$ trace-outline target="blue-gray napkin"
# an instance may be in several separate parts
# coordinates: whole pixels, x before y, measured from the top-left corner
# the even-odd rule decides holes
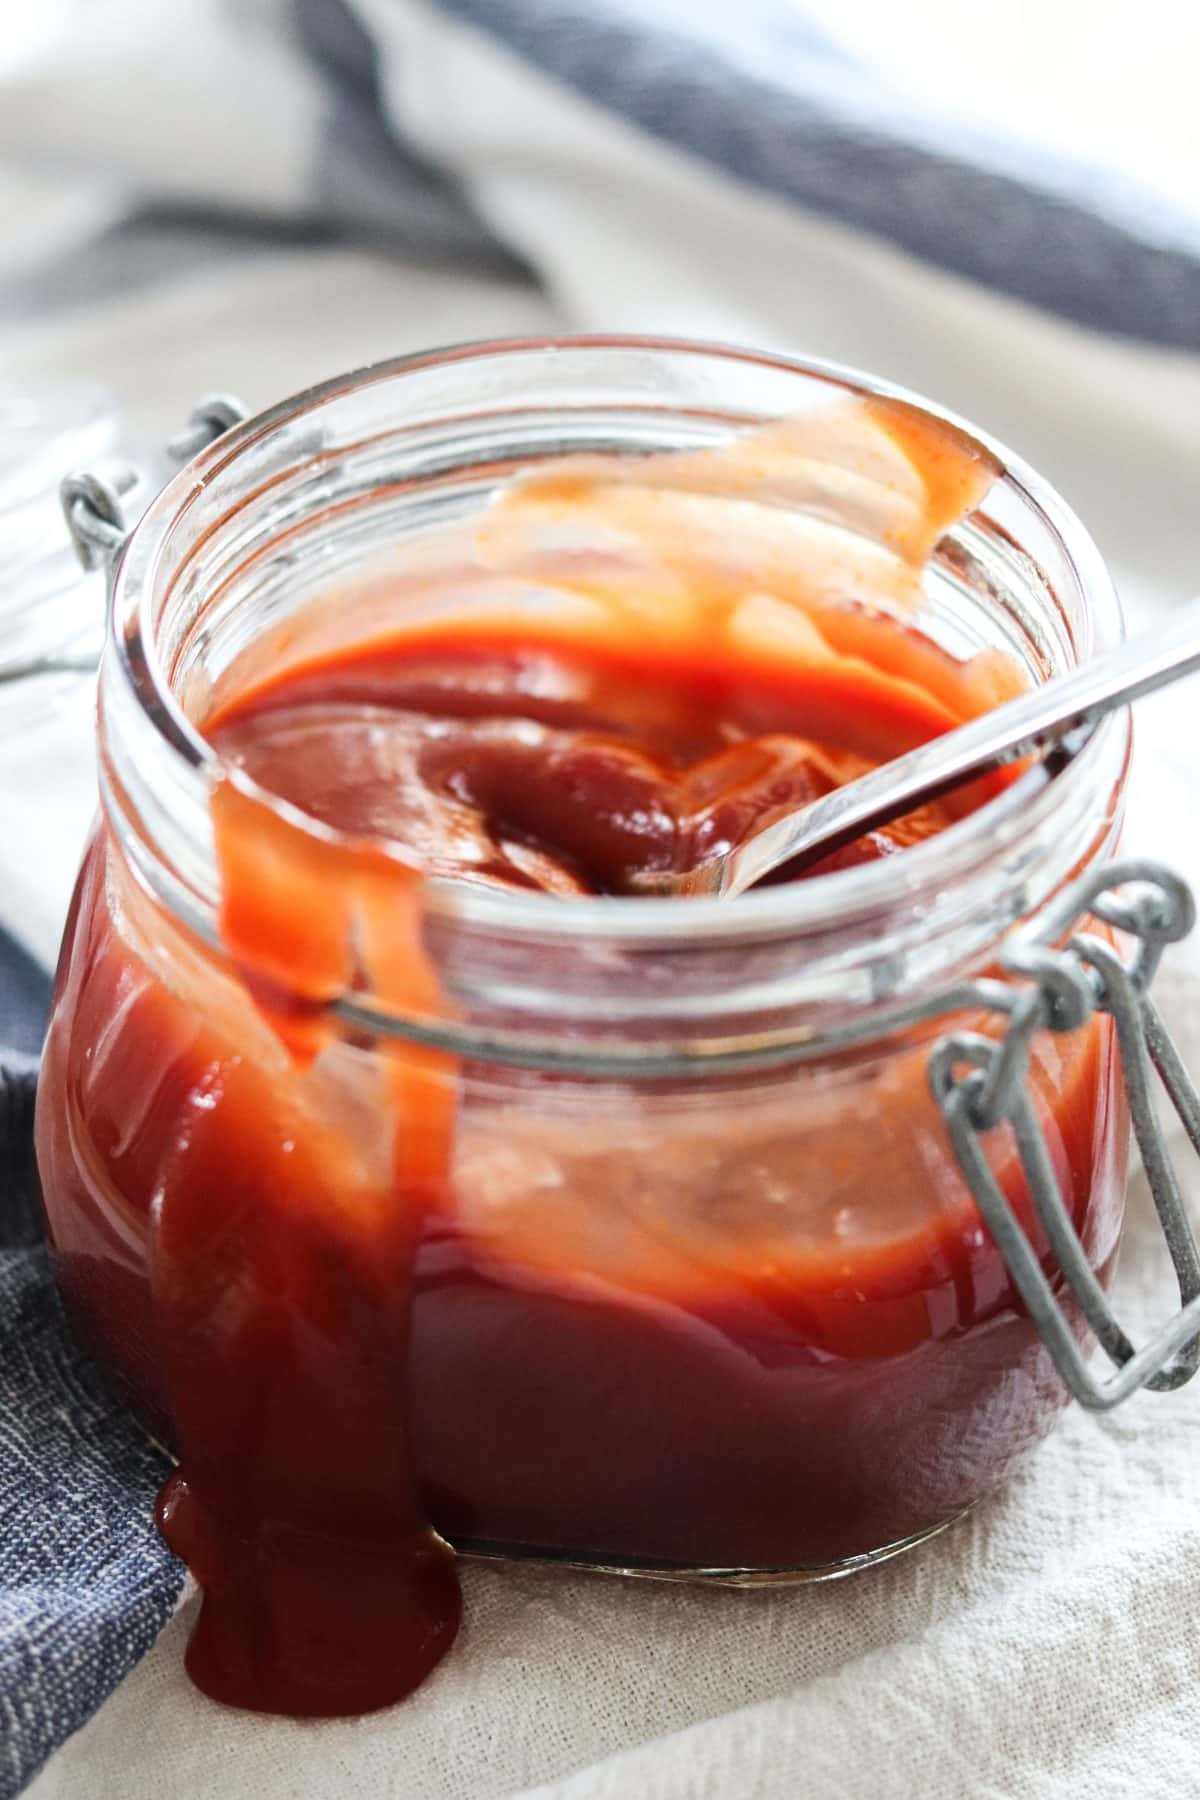
[[[172,1610],[182,1585],[182,1568],[163,1546],[152,1524],[153,1497],[167,1467],[68,1333],[53,1285],[36,1194],[31,1135],[37,1062],[49,998],[48,976],[0,931],[0,1154],[0,1800],[17,1795],[53,1750],[88,1718],[150,1645]]]
[[[742,184],[892,245],[932,265],[1096,329],[1181,349],[1200,349],[1200,210],[1089,156],[1041,144],[975,118],[961,93],[915,95],[895,80],[886,60],[834,42],[798,0],[742,0],[723,6],[688,0],[430,0],[429,11],[480,34],[587,103]],[[355,237],[414,256],[510,270],[522,264],[524,245],[507,240],[504,220],[484,217],[453,167],[441,167],[410,140],[397,70],[407,53],[402,10],[374,0],[289,0],[271,11],[271,27],[318,78],[320,97],[312,138],[296,145],[295,199],[290,211],[256,197],[251,170],[245,188],[166,201],[152,182],[133,176],[130,213],[82,247],[76,242],[0,289],[0,317],[35,318],[254,251],[268,241]]]
[[[851,53],[828,37],[794,0],[740,0],[737,5],[705,6],[690,0],[435,0],[436,10],[498,42],[509,52],[601,109],[749,186],[891,243],[929,263],[1092,327],[1180,348],[1200,349],[1200,214],[1105,166],[975,121],[953,95],[944,108],[895,84],[886,63]],[[457,188],[452,172],[432,166],[404,143],[404,117],[385,103],[379,75],[381,50],[392,31],[387,9],[357,0],[291,0],[293,28],[327,87],[325,122],[311,167],[316,210],[325,218],[409,248],[494,259],[508,251]]]

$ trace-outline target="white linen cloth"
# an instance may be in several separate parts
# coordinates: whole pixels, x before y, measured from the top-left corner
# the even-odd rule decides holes
[[[28,1791],[34,1800],[326,1800],[533,1800],[964,1800],[1161,1800],[1200,1791],[1200,1395],[1139,1396],[1104,1421],[1075,1410],[1009,1488],[925,1549],[842,1584],[742,1595],[499,1566],[463,1565],[466,1619],[459,1645],[427,1685],[401,1707],[362,1720],[311,1725],[243,1716],[214,1706],[188,1685],[181,1662],[192,1602],[96,1717],[57,1753]],[[142,427],[170,431],[200,391],[228,387],[256,406],[340,368],[441,340],[554,328],[684,330],[850,360],[930,393],[1008,440],[1062,487],[1113,559],[1134,627],[1200,585],[1200,366],[1194,357],[1102,339],[924,268],[895,251],[742,188],[586,106],[467,29],[411,6],[363,0],[394,47],[382,74],[412,140],[456,170],[476,206],[543,276],[544,294],[506,278],[441,272],[340,249],[281,248],[141,294],[10,327],[0,347],[0,375],[90,374],[115,386]],[[40,954],[51,957],[94,787],[86,727],[77,717],[0,756],[0,916]],[[1195,685],[1144,706],[1128,847],[1163,856],[1200,881]],[[1137,1180],[1116,1296],[1135,1337],[1172,1302]],[[1160,980],[1165,1006],[1191,1068],[1200,1071],[1200,960],[1194,948],[1174,955]]]

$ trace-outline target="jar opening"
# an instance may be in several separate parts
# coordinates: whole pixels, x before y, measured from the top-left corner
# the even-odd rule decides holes
[[[207,804],[220,759],[191,721],[179,695],[297,600],[368,565],[382,538],[482,504],[508,470],[572,449],[685,448],[796,411],[814,390],[897,397],[961,426],[939,407],[837,366],[661,338],[579,338],[470,344],[379,365],[316,387],[231,430],[178,475],[154,501],[129,542],[115,583],[111,639],[102,679],[103,788],[108,813],[141,879],[193,930],[213,942],[219,889]],[[725,900],[551,898],[433,882],[428,898],[430,928],[442,939],[452,980],[485,1012],[588,1020],[598,1030],[656,1018],[758,1033],[764,1005],[774,1014],[876,1006],[979,965],[1012,921],[1033,911],[1115,835],[1128,734],[1124,720],[1108,719],[1053,779],[1034,769],[980,809],[898,856]],[[928,579],[930,623],[945,641],[1004,643],[1041,680],[1116,642],[1121,630],[1117,600],[1098,552],[1072,512],[1030,468],[968,426],[1004,469],[981,508],[940,543]],[[529,980],[530,951],[550,949],[557,987]],[[338,836],[275,798],[273,807],[317,836]],[[651,968],[671,991],[646,990]],[[586,951],[573,973],[562,959]]]

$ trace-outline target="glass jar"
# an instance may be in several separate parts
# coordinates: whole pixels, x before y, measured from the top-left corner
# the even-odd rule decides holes
[[[201,1111],[232,1180],[248,1182],[320,1132],[345,1138],[344,1184],[377,1181],[388,1099],[378,1080],[381,1043],[414,1040],[451,1056],[456,1107],[450,1205],[425,1222],[415,1253],[407,1374],[387,1403],[407,1416],[424,1507],[458,1549],[676,1575],[800,1580],[845,1573],[922,1540],[997,1485],[1053,1422],[1066,1393],[958,1170],[925,1078],[930,1046],[954,1021],[896,1023],[903,1004],[990,969],[1016,922],[1038,920],[1071,879],[1112,853],[1130,751],[1126,717],[1113,715],[1051,780],[1032,770],[979,810],[901,856],[724,901],[564,900],[435,884],[426,897],[425,938],[454,1006],[450,1017],[401,1013],[362,985],[341,1002],[342,1029],[312,1063],[288,1057],[222,948],[210,798],[217,760],[194,724],[230,669],[287,621],[346,638],[371,620],[391,547],[443,521],[470,518],[515,471],[565,452],[698,448],[830,394],[892,392],[838,369],[683,342],[591,339],[483,344],[387,363],[311,390],[228,432],[168,483],[131,536],[116,575],[98,718],[102,813],[67,924],[39,1100],[38,1154],[59,1280],[74,1321],[161,1436],[174,1432],[150,1263],[155,1212]],[[928,571],[917,625],[959,657],[998,646],[1041,681],[1116,641],[1121,617],[1104,565],[1076,518],[1036,474],[993,445],[1005,470],[979,509],[941,541]],[[1109,1019],[1097,1016],[1075,1033],[1036,1039],[1029,1080],[1063,1196],[1096,1273],[1107,1284],[1122,1224],[1127,1123]],[[989,1150],[996,1179],[1043,1252],[1016,1152],[1002,1132]],[[437,603],[416,584],[388,596],[395,622],[421,619]]]

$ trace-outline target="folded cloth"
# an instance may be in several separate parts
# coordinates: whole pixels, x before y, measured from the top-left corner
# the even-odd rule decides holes
[[[371,34],[380,73],[373,87],[392,132],[442,170],[457,168],[456,134],[470,140],[476,125],[422,98],[420,72],[434,47],[444,69],[464,54],[487,55],[493,46],[621,122],[755,189],[885,240],[938,266],[1087,324],[1188,348],[1199,347],[1200,212],[1124,177],[1117,169],[978,122],[953,94],[907,93],[880,63],[850,54],[801,6],[756,0],[730,8],[677,0],[436,0],[300,0],[300,21],[321,17],[321,30],[305,33],[336,90],[345,85],[348,60],[338,52],[337,20],[347,43],[364,23]],[[463,188],[475,211],[513,248],[503,216],[469,180]],[[519,154],[529,126],[522,113],[511,118],[496,148]],[[324,152],[336,160],[341,140],[329,132]]]
[[[167,1466],[163,1453],[150,1444],[67,1332],[51,1277],[36,1197],[32,1153],[32,1120],[37,1064],[31,1052],[40,1043],[49,996],[49,978],[7,936],[0,932],[0,1040],[20,1047],[0,1050],[0,1800],[18,1794],[55,1746],[86,1720],[151,1644],[177,1602],[183,1571],[158,1537],[152,1522],[154,1494]]]
[[[21,1072],[16,1086],[23,1092],[28,1083],[29,1061],[40,1049],[45,1027],[50,995],[50,984],[45,970],[0,928],[0,1046],[7,1046],[14,1054],[13,1067]],[[9,1130],[8,1141],[13,1141]]]
[[[73,19],[67,40],[43,32],[40,51],[10,73],[0,114],[0,160],[75,159],[92,184],[98,220],[121,216],[120,199],[156,209],[150,225],[87,271],[87,292],[128,283],[157,247],[172,265],[190,250],[162,228],[163,205],[233,212],[276,230],[342,229],[413,252],[557,274],[557,247],[538,230],[537,208],[566,174],[578,201],[604,212],[605,168],[589,168],[597,123],[809,217],[856,230],[943,270],[1096,328],[1178,348],[1200,348],[1200,215],[1194,191],[1150,165],[1132,180],[1111,148],[1117,134],[1090,134],[1091,150],[1071,152],[1034,112],[1015,120],[963,88],[970,64],[935,81],[903,81],[886,54],[871,54],[869,31],[851,44],[833,0],[744,0],[736,7],[696,6],[693,0],[266,0],[249,9],[185,0],[165,10],[149,0],[115,0],[99,17]],[[1128,22],[1110,5],[1088,9],[1088,76],[1114,83],[1128,59]],[[40,193],[33,194],[30,228],[5,249],[20,265],[23,242],[36,261],[55,252],[67,296],[81,293],[77,242],[64,255]],[[1075,53],[1073,38],[1038,19],[1049,61]],[[1193,23],[1171,20],[1183,64],[1198,45]],[[1155,81],[1159,112],[1181,105],[1176,85]],[[201,222],[189,254],[211,258],[215,242]],[[1073,90],[1061,83],[1049,113],[1070,117]],[[620,193],[624,149],[618,143],[608,200]],[[48,292],[39,275],[24,293],[27,306]],[[1122,118],[1136,114],[1137,94],[1122,92]],[[559,151],[559,171],[541,167],[547,148]]]

